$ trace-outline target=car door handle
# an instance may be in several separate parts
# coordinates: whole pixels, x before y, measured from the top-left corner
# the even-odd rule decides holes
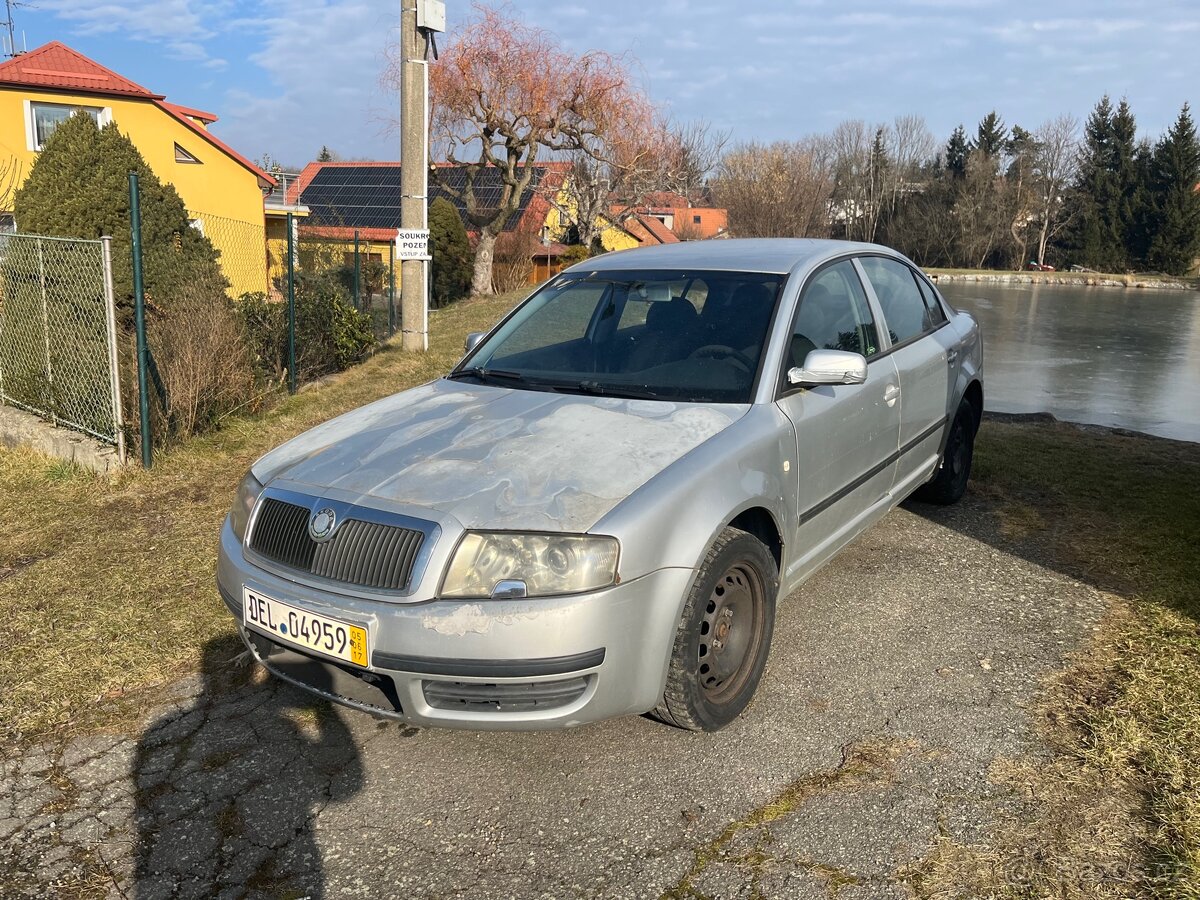
[[[949,350],[946,357],[946,361],[948,365],[953,365],[956,361],[958,357],[958,350]]]
[[[889,406],[893,405],[899,397],[901,392],[899,387],[890,383],[886,388],[884,394],[885,403]]]

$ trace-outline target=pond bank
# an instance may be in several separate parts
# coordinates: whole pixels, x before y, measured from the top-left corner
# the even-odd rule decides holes
[[[926,273],[934,283],[969,282],[1004,284],[1042,284],[1065,285],[1195,291],[1197,287],[1195,283],[1184,279],[1172,279],[1149,276],[1061,272],[1010,272],[992,271],[964,272],[927,269]]]

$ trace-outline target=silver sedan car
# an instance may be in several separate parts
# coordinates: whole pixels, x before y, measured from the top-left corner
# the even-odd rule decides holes
[[[291,440],[258,460],[245,477],[221,534],[218,583],[253,656],[275,675],[339,703],[418,724],[479,729],[550,728],[645,712],[682,728],[715,731],[746,709],[766,667],[777,603],[892,507],[914,492],[932,503],[954,503],[965,491],[983,405],[980,330],[970,315],[953,309],[911,261],[882,246],[819,240],[731,240],[689,243],[609,254],[580,263],[550,280],[485,335],[469,336],[466,357],[446,376],[341,416]]]

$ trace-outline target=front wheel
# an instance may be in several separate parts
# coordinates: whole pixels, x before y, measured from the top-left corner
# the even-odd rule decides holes
[[[939,505],[949,505],[957,502],[964,495],[971,470],[974,440],[977,429],[977,420],[974,408],[965,399],[958,408],[939,467],[933,478],[916,492],[916,499]]]
[[[730,723],[749,705],[764,671],[773,630],[779,571],[774,559],[763,543],[744,531],[728,527],[722,531],[705,556],[685,604],[673,644],[664,694],[653,715],[668,724],[695,731],[715,731]]]

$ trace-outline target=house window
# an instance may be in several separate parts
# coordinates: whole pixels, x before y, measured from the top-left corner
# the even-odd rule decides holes
[[[61,123],[77,112],[90,115],[98,126],[102,127],[111,120],[111,112],[108,108],[26,101],[27,137],[30,150],[40,151],[45,143]]]
[[[175,161],[179,163],[192,164],[201,164],[201,161],[186,150],[178,143],[174,143],[174,147]]]
[[[699,215],[693,215],[693,224],[700,225],[703,218]]]

